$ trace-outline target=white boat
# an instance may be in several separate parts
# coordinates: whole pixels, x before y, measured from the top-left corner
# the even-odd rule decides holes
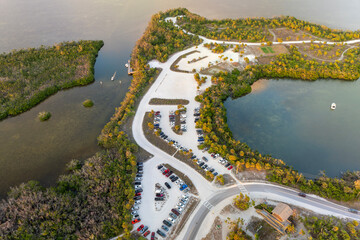
[[[126,63],[125,66],[127,69],[129,67],[128,63]]]
[[[336,104],[334,103],[332,103],[330,107],[333,111],[334,110],[336,109]]]
[[[113,81],[115,77],[116,73],[116,70],[113,76],[112,75],[111,81]]]

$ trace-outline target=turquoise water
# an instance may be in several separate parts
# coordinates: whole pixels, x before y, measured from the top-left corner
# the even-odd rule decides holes
[[[85,87],[75,88],[56,94],[26,113],[0,122],[0,198],[10,187],[32,179],[38,180],[45,186],[53,184],[59,175],[64,173],[66,163],[74,158],[83,159],[92,155],[99,150],[96,139],[102,128],[106,124],[126,93],[131,80],[127,75],[124,66],[137,39],[141,36],[153,14],[170,8],[185,7],[194,12],[209,18],[268,17],[283,15],[292,15],[298,18],[337,28],[350,29],[360,29],[359,1],[355,0],[344,1],[326,0],[313,1],[309,0],[242,0],[228,0],[224,1],[212,0],[181,0],[108,0],[104,1],[94,0],[64,0],[60,1],[38,0],[0,0],[0,52],[7,52],[13,49],[52,45],[57,42],[84,39],[102,39],[105,43],[99,54],[95,67],[96,82]],[[40,123],[36,118],[37,113],[44,110],[52,112],[52,117],[48,122]],[[81,102],[87,98],[93,99],[95,106],[90,109],[83,108]],[[118,78],[113,83],[109,80],[116,70]],[[353,162],[356,167],[356,160],[348,160]],[[103,80],[104,84],[100,86],[99,82]],[[320,168],[314,166],[315,172]],[[326,3],[326,11],[322,8]]]
[[[265,80],[265,87],[263,91],[255,92],[235,100],[228,99],[225,104],[227,112],[229,126],[233,133],[235,138],[247,143],[251,147],[264,154],[270,154],[274,157],[282,159],[299,171],[312,175],[317,175],[321,169],[331,176],[335,176],[345,170],[360,170],[360,130],[359,126],[360,120],[360,81],[348,82],[336,80],[320,80],[313,82],[294,80]],[[336,110],[330,110],[331,102],[335,102],[337,106]]]

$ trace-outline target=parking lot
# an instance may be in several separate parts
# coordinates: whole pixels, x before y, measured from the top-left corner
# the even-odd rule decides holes
[[[134,228],[138,229],[141,225],[145,225],[139,232],[148,227],[145,233],[150,229],[150,233],[146,236],[150,239],[152,232],[155,232],[157,237],[161,237],[156,231],[158,230],[167,235],[181,217],[182,213],[186,210],[186,203],[183,201],[188,201],[192,194],[186,193],[189,189],[181,179],[180,177],[176,177],[173,173],[170,175],[171,172],[165,167],[155,161],[143,163],[143,171],[141,185],[142,190],[141,195],[141,203],[138,205],[139,209],[135,211],[141,221],[134,224]],[[160,186],[164,190],[158,191],[161,189],[155,186]],[[174,211],[178,212],[179,216],[175,215]],[[164,201],[156,201],[155,198],[156,198]],[[168,227],[168,233],[164,228]],[[166,182],[170,188],[165,185]],[[155,207],[161,205],[161,208]],[[182,192],[179,188],[183,188]],[[171,181],[175,178],[174,182]]]

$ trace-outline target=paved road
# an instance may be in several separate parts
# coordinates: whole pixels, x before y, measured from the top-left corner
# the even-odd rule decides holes
[[[360,216],[359,215],[348,212],[348,208],[327,201],[318,197],[309,196],[309,195],[305,198],[298,196],[298,192],[291,189],[286,189],[286,188],[270,184],[262,183],[244,183],[245,186],[250,195],[256,193],[260,193],[264,194],[268,193],[268,199],[279,200],[279,198],[286,198],[290,200],[290,202],[299,203],[298,205],[316,207],[322,212],[328,212],[334,215],[351,218],[356,220],[360,220]],[[204,205],[203,204],[195,214],[188,228],[184,238],[186,240],[191,240],[196,239],[197,234],[200,228],[202,223],[206,217],[210,210],[207,206],[211,204],[213,208],[215,206],[222,201],[232,196],[239,194],[240,190],[236,185],[223,191],[219,191],[216,195],[213,196],[207,201],[209,204]]]

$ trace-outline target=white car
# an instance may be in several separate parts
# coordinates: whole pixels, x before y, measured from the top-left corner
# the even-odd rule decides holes
[[[179,207],[184,207],[185,205],[181,202],[177,204]]]
[[[172,221],[172,224],[175,224],[175,220],[173,218],[169,217],[168,219],[171,223]]]
[[[135,185],[135,189],[143,188],[142,187],[142,185]]]
[[[181,181],[180,179],[176,181],[175,184],[179,185]]]
[[[136,200],[138,201],[135,201],[134,205],[136,206],[141,204],[141,200]]]
[[[182,207],[178,207],[178,211],[180,214],[183,210],[183,208]]]
[[[131,209],[132,211],[139,210],[139,207],[137,206],[133,206]]]
[[[141,177],[137,177],[136,176],[135,181],[141,181],[143,179]]]

